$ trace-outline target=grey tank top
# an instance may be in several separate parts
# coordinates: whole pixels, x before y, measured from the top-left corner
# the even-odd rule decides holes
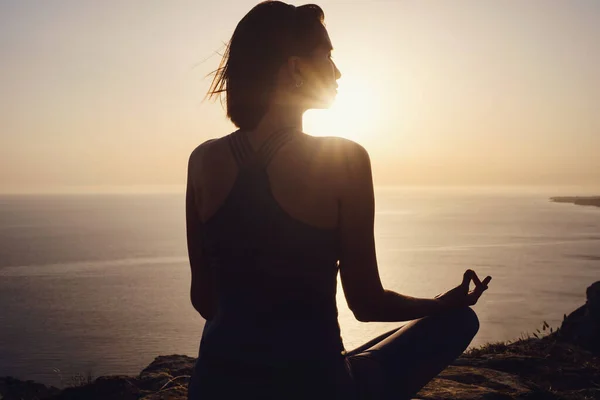
[[[257,152],[253,150],[244,132],[238,130],[226,137],[238,167],[238,174],[230,193],[218,211],[203,224],[202,249],[215,273],[218,297],[218,307],[215,317],[205,324],[200,347],[200,357],[252,360],[258,363],[273,364],[284,362],[340,359],[344,350],[337,319],[336,294],[339,251],[337,229],[323,229],[309,225],[290,216],[277,202],[272,194],[266,168],[278,149],[299,133],[290,129],[277,132],[268,138]]]

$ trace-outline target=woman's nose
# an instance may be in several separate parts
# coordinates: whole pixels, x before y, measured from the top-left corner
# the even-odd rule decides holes
[[[338,80],[341,78],[341,73],[339,69],[338,69],[336,64],[334,62],[334,69],[335,79]]]

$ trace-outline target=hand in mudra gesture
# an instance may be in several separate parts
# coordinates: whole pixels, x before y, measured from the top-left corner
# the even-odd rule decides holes
[[[488,276],[481,282],[476,273],[473,270],[467,269],[463,275],[462,283],[456,287],[442,294],[438,294],[435,298],[438,299],[450,308],[471,306],[476,304],[483,292],[488,289],[488,285],[492,278]],[[474,289],[470,291],[470,282],[473,281],[475,285]]]

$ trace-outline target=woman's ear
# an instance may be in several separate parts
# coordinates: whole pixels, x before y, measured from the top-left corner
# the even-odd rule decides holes
[[[304,83],[304,79],[301,72],[301,61],[300,57],[294,56],[288,58],[287,67],[287,71],[291,81],[290,83],[295,86],[300,87]]]

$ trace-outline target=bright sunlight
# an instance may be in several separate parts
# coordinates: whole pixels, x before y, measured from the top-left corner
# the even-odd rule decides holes
[[[362,144],[369,140],[370,133],[377,130],[381,119],[379,114],[380,106],[379,101],[380,99],[368,85],[368,81],[357,76],[344,75],[339,81],[338,95],[331,108],[323,110],[310,110],[305,114],[304,123],[304,129],[306,133],[316,136],[340,136],[358,142]]]

